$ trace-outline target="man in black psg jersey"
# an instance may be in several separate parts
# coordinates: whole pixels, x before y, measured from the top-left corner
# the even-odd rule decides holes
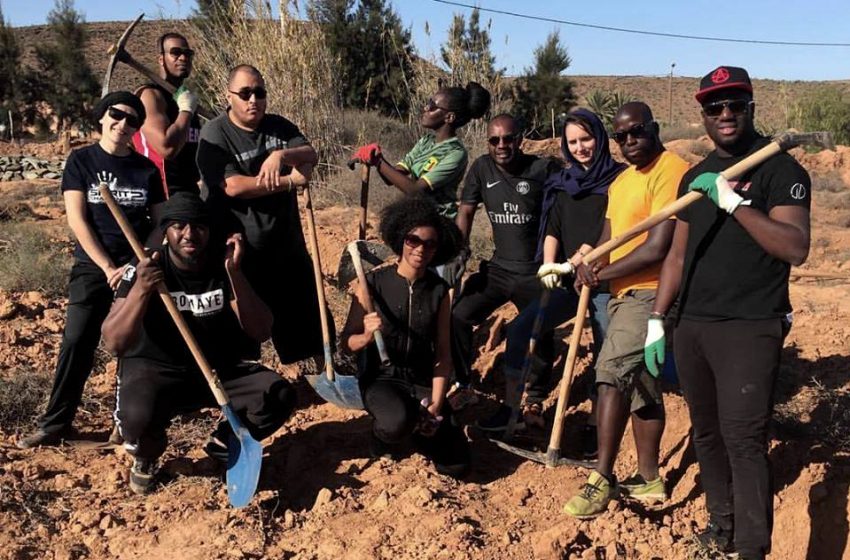
[[[811,182],[807,172],[788,154],[777,154],[735,181],[727,181],[717,174],[770,142],[754,130],[755,105],[749,76],[743,68],[721,66],[702,78],[696,98],[701,105],[704,127],[717,148],[682,178],[680,196],[693,189],[706,195],[678,215],[671,249],[663,265],[655,304],[649,319],[645,356],[648,368],[657,370],[663,362],[664,316],[678,294],[679,311],[675,329],[674,348],[676,365],[693,424],[695,446],[710,520],[699,540],[728,552],[736,549],[741,559],[763,559],[770,550],[772,525],[773,492],[768,454],[768,430],[772,409],[772,393],[778,372],[781,348],[790,323],[789,279],[790,265],[801,265],[809,254]]]
[[[200,370],[157,293],[157,283],[163,281],[211,366],[217,372],[237,414],[241,417],[254,438],[260,440],[271,435],[282,425],[293,409],[295,397],[292,387],[275,373],[256,362],[243,361],[240,342],[249,340],[262,341],[270,337],[273,319],[269,309],[256,294],[242,271],[244,245],[241,234],[232,234],[221,249],[210,244],[210,214],[197,193],[181,192],[174,194],[164,206],[159,226],[166,232],[167,244],[147,258],[128,267],[117,289],[116,298],[103,325],[104,342],[109,350],[120,357],[116,419],[127,450],[134,458],[129,481],[133,492],[143,493],[152,488],[159,458],[167,446],[166,429],[175,415],[207,407],[216,407],[216,402]],[[226,460],[230,426],[223,421],[204,450],[215,458]]]
[[[246,246],[245,273],[259,295],[271,309],[275,319],[272,337],[278,355],[284,364],[322,354],[321,326],[311,260],[307,251],[299,216],[295,187],[306,185],[319,157],[295,124],[280,115],[266,114],[267,94],[263,77],[257,69],[246,64],[231,69],[228,82],[228,110],[208,123],[202,131],[197,160],[203,181],[209,190],[209,202],[217,221],[226,231],[243,233]]]
[[[492,119],[488,126],[488,154],[480,157],[472,164],[465,179],[456,223],[467,242],[478,205],[483,203],[492,227],[495,249],[490,261],[482,261],[479,271],[467,280],[452,313],[455,373],[458,386],[452,396],[453,405],[460,406],[469,401],[470,392],[467,388],[471,381],[472,343],[472,330],[501,305],[511,301],[520,310],[539,297],[542,289],[536,275],[539,264],[536,259],[537,242],[543,193],[543,183],[548,175],[559,167],[554,161],[523,153],[520,147],[522,137],[513,116],[502,114]]]
[[[133,140],[136,151],[148,158],[160,169],[167,195],[181,189],[197,191],[200,177],[195,161],[201,126],[196,113],[198,102],[197,96],[183,84],[191,72],[194,53],[185,37],[177,33],[170,32],[158,37],[158,60],[160,77],[178,89],[173,95],[156,83],[146,83],[135,91],[146,108],[147,118],[143,126],[134,136]]]

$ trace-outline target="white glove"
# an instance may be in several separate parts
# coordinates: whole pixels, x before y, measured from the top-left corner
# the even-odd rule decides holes
[[[183,112],[184,111],[192,113],[196,111],[198,104],[198,97],[185,86],[182,86],[175,92],[174,97],[175,101],[178,105],[179,111]]]
[[[563,263],[547,263],[540,266],[537,273],[538,278],[546,289],[553,289],[561,286],[561,276],[573,274],[575,270],[574,266],[569,262]]]

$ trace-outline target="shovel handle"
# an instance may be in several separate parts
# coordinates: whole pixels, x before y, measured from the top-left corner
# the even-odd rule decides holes
[[[366,240],[367,215],[369,186],[370,178],[370,165],[361,164],[361,180],[360,203],[360,215],[358,239],[362,240]]]
[[[560,453],[561,440],[563,432],[563,421],[568,403],[576,365],[578,349],[580,345],[580,340],[590,300],[591,288],[586,285],[582,287],[566,360],[560,386],[552,433],[551,433],[546,457],[557,457]]]
[[[360,296],[365,310],[368,314],[374,312],[374,307],[372,303],[364,270],[363,269],[359,249],[356,241],[348,244],[347,249],[351,257],[357,275],[359,286],[361,292]],[[374,333],[374,339],[382,365],[387,366],[392,365],[388,356],[382,334],[378,329]]]
[[[703,196],[701,192],[695,191],[690,191],[665,207],[655,214],[651,215],[623,233],[598,246],[586,255],[583,260],[585,264],[591,264],[600,258],[634,238],[670,218]],[[783,151],[783,146],[775,140],[722,172],[719,174],[728,180],[737,178],[761,163]]]
[[[162,301],[207,381],[218,405],[224,407],[230,407],[230,401],[219,378],[206,359],[200,347],[164,283],[161,281],[157,283],[157,291]],[[144,248],[138,240],[133,229],[120,207],[115,200],[106,183],[101,182],[98,189],[100,194],[132,248],[136,258],[140,261],[146,257]]]

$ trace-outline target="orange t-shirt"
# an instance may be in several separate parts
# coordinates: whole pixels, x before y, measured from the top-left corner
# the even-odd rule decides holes
[[[609,201],[605,218],[610,220],[611,238],[621,234],[642,220],[657,212],[675,200],[682,177],[689,168],[689,164],[679,156],[669,151],[664,151],[653,163],[639,170],[633,166],[629,167],[616,178],[609,188]],[[611,293],[616,297],[621,297],[627,290],[642,289],[657,289],[661,262],[627,276],[610,280]],[[648,238],[647,231],[610,252],[610,259],[612,263],[630,253]]]

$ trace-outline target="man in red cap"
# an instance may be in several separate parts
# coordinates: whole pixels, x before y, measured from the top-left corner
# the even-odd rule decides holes
[[[737,551],[741,559],[763,559],[770,550],[773,498],[768,457],[768,430],[772,409],[772,393],[778,372],[782,343],[790,327],[791,311],[788,289],[790,266],[803,264],[809,251],[811,184],[808,174],[789,154],[776,155],[731,183],[718,174],[770,142],[755,130],[752,85],[745,69],[723,65],[703,77],[696,98],[701,105],[704,127],[717,148],[683,177],[678,195],[694,190],[706,195],[678,214],[672,245],[662,267],[656,299],[648,321],[645,358],[649,371],[658,371],[664,360],[664,315],[678,296],[679,308],[675,325],[674,352],[678,373],[693,425],[695,447],[710,517],[707,529],[697,537],[700,542],[727,552]]]

